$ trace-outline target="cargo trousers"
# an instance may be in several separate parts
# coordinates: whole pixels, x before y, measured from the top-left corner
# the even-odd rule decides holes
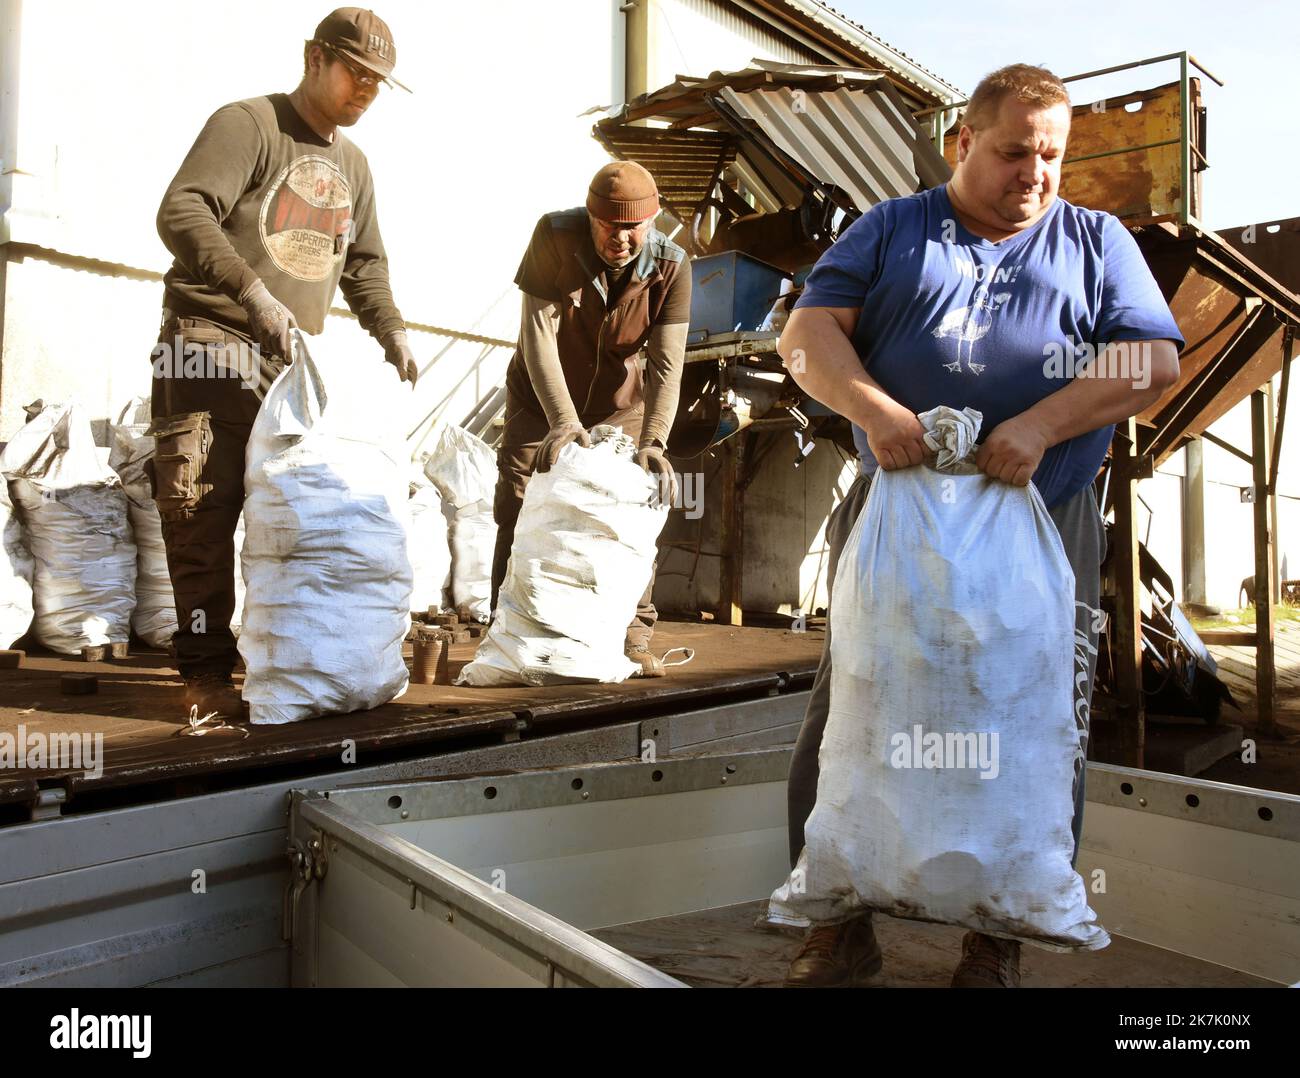
[[[229,675],[239,658],[230,622],[235,609],[234,536],[243,505],[246,446],[266,387],[284,365],[278,358],[261,356],[244,337],[216,323],[196,318],[174,318],[165,314],[158,345],[154,350],[151,408],[155,453],[148,470],[159,512],[179,626],[172,642],[179,673],[187,679],[206,674]]]
[[[499,591],[505,579],[518,519],[527,483],[536,466],[538,450],[549,431],[549,425],[545,417],[521,405],[513,395],[508,393],[502,438],[497,451],[498,475],[493,508],[497,534],[493,560],[491,602],[495,611]],[[632,620],[627,628],[626,644],[649,646],[657,619],[657,610],[652,602],[657,562],[651,566],[650,577]],[[621,427],[624,433],[635,441],[639,439],[644,418],[644,401],[589,423],[584,416],[583,425],[588,429],[603,424]]]
[[[1106,551],[1105,526],[1091,485],[1048,511],[1061,536],[1066,555],[1075,577],[1075,620],[1074,651],[1075,717],[1081,755],[1076,761],[1073,791],[1074,809],[1072,824],[1074,843],[1072,864],[1076,861],[1082,829],[1085,794],[1086,753],[1089,729],[1089,712],[1101,624],[1100,607],[1100,566]],[[829,713],[831,674],[831,633],[829,608],[823,650],[791,761],[788,790],[790,864],[794,869],[804,845],[804,827],[816,801],[819,772],[819,750]],[[827,523],[828,567],[828,607],[833,598],[830,591],[845,543],[866,502],[871,479],[859,475]]]

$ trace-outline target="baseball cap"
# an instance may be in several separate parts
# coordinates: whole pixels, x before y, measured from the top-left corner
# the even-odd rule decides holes
[[[379,75],[389,82],[409,92],[410,88],[391,76],[396,62],[396,50],[389,27],[373,11],[354,7],[343,7],[333,11],[318,25],[312,40],[332,47],[352,60]]]

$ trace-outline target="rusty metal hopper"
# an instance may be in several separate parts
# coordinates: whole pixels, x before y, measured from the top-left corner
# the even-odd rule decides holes
[[[1140,446],[1157,466],[1189,438],[1200,434],[1282,369],[1286,343],[1300,324],[1300,298],[1213,232],[1167,223],[1136,228],[1136,238],[1186,339],[1186,346],[1181,355],[1181,376],[1176,386],[1159,403],[1137,418],[1150,429]],[[1284,234],[1300,241],[1300,231]]]

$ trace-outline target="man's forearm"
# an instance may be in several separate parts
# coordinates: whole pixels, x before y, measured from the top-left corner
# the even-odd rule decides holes
[[[895,402],[866,371],[843,327],[826,308],[799,308],[793,313],[778,343],[778,349],[785,366],[798,386],[815,400],[864,429],[881,409]]]
[[[640,439],[641,446],[655,444],[667,449],[667,439],[677,412],[686,341],[690,324],[683,322],[665,326],[657,325],[652,328],[646,347],[648,360],[647,365],[645,416]]]
[[[379,255],[362,255],[350,250],[348,264],[340,280],[340,289],[350,310],[356,315],[359,323],[382,347],[393,333],[405,330],[405,323],[393,298],[386,257]]]
[[[1092,367],[1080,372],[1065,386],[1022,413],[1040,429],[1049,447],[1139,414],[1157,402],[1177,380],[1179,373],[1177,351],[1172,341],[1160,340],[1144,342],[1124,342],[1108,345],[1098,357]]]
[[[524,293],[523,298],[520,337],[520,346],[529,378],[551,428],[555,429],[565,424],[578,424],[579,418],[569,393],[558,351],[559,312],[555,303]]]
[[[257,281],[257,275],[237,251],[221,226],[244,193],[259,164],[262,140],[252,116],[240,105],[230,105],[219,110],[208,120],[165,192],[155,220],[160,238],[173,257],[196,279],[235,301]]]

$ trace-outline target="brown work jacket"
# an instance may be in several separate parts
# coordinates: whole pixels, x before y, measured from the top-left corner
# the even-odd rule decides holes
[[[559,304],[558,353],[570,396],[584,426],[642,401],[645,387],[638,357],[653,327],[661,321],[689,321],[689,264],[683,250],[659,231],[651,229],[628,282],[610,308],[605,283],[605,264],[598,256],[591,239],[588,214],[585,207],[545,214],[539,221],[514,281],[524,293]],[[530,381],[521,348],[517,348],[508,369],[507,386],[511,395],[525,407],[540,415],[544,412]],[[671,289],[679,299],[684,291],[672,287],[679,274],[685,274],[686,310],[677,310],[681,303],[666,304]]]

